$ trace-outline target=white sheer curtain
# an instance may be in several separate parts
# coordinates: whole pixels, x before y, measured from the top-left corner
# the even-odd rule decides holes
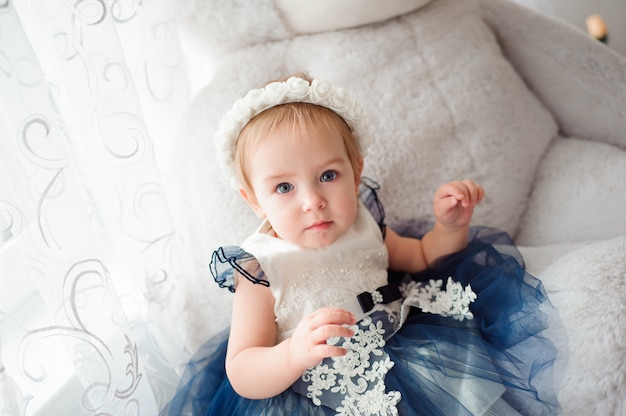
[[[174,390],[177,378],[174,370],[187,356],[184,333],[183,301],[177,269],[180,264],[175,232],[159,175],[158,156],[167,154],[168,146],[176,141],[178,123],[188,101],[188,88],[170,0],[0,0],[0,415],[98,414],[154,415]]]

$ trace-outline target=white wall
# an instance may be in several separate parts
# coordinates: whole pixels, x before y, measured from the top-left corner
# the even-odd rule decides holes
[[[551,0],[550,9],[547,13],[564,20],[570,23],[586,33],[585,18],[592,14],[600,14],[607,25],[609,34],[608,41],[608,45],[622,55],[626,57],[626,0]]]

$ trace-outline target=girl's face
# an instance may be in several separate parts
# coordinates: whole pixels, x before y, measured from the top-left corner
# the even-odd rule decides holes
[[[357,212],[357,195],[360,172],[354,172],[343,143],[340,133],[323,126],[297,127],[280,127],[272,132],[256,146],[248,149],[251,153],[247,160],[247,170],[252,190],[252,196],[242,189],[241,194],[259,217],[268,219],[278,237],[302,247],[313,248],[321,248],[330,245],[346,232],[355,220]]]

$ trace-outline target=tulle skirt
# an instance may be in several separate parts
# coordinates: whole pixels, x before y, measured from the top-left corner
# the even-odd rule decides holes
[[[414,310],[399,331],[386,341],[385,350],[394,363],[385,379],[387,391],[397,391],[402,394],[397,406],[399,415],[472,415],[481,414],[508,415],[518,413],[524,415],[556,415],[561,411],[557,400],[554,365],[559,353],[546,335],[549,322],[558,322],[557,312],[552,307],[540,281],[525,272],[521,257],[507,234],[489,228],[473,228],[470,242],[465,250],[439,260],[427,270],[416,275],[391,275],[390,280],[417,280],[440,279],[449,276],[464,285],[469,284],[477,296],[470,309],[475,318],[462,321]],[[235,393],[226,376],[224,366],[228,334],[226,330],[206,342],[190,361],[174,397],[161,414],[172,415],[335,415],[335,410],[314,405],[311,400],[290,389],[277,396],[262,400],[245,399]]]

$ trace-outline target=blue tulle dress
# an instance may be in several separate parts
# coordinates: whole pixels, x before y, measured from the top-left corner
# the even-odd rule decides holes
[[[235,291],[233,270],[273,291],[276,301],[277,325],[282,338],[288,337],[299,317],[327,302],[353,310],[359,308],[354,338],[328,340],[342,345],[350,351],[346,356],[327,359],[313,369],[307,370],[293,386],[278,396],[262,400],[245,399],[235,393],[226,377],[224,366],[228,336],[228,330],[207,341],[190,361],[174,397],[161,415],[401,415],[550,415],[560,413],[555,387],[554,365],[559,353],[546,335],[549,321],[556,316],[540,281],[525,272],[521,256],[506,233],[485,227],[472,228],[467,248],[437,261],[420,274],[369,272],[386,264],[386,254],[383,249],[384,213],[372,186],[363,187],[355,233],[310,261],[310,254],[267,240],[262,229],[243,245],[256,253],[237,247],[222,247],[213,254],[212,271],[219,285]],[[398,232],[419,238],[425,225],[414,221]],[[354,240],[359,242],[359,255],[335,254],[344,251],[354,253]],[[286,252],[283,261],[274,259],[274,250]],[[290,264],[296,265],[281,277],[280,270]],[[365,234],[372,244],[361,244]],[[264,256],[272,256],[272,262],[263,262]]]

